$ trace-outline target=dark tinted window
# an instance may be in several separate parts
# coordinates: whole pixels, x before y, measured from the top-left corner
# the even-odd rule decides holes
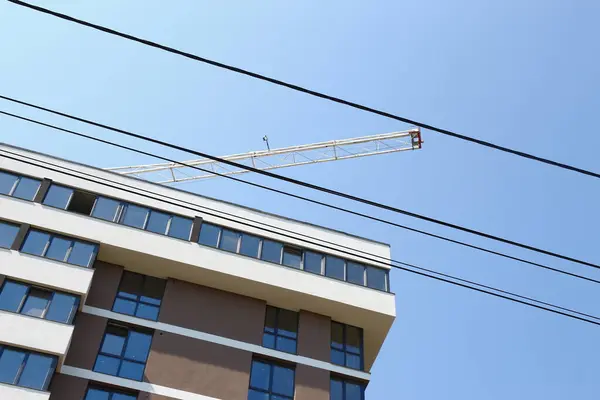
[[[149,211],[148,208],[138,206],[130,204],[125,205],[124,213],[122,219],[122,224],[133,227],[140,228],[144,228]]]
[[[70,199],[73,193],[73,189],[68,188],[56,185],[51,185],[43,201],[43,204],[63,209],[66,209]]]
[[[326,258],[325,271],[325,275],[334,278],[341,280],[344,280],[345,261],[337,257],[332,256],[328,255]]]
[[[365,276],[365,266],[361,264],[349,261],[347,263],[347,281],[353,283],[358,284],[364,286]]]
[[[164,292],[165,284],[164,280],[127,271],[124,271],[123,275],[113,307],[113,311],[152,320],[157,320],[161,302]]]
[[[296,354],[298,325],[298,314],[295,312],[270,306],[267,305],[262,346]]]
[[[97,196],[93,194],[76,190],[75,190],[68,205],[67,210],[80,214],[85,215],[90,215],[94,206]]]
[[[31,178],[21,177],[17,183],[16,187],[13,192],[11,196],[27,200],[33,200],[38,190],[40,185],[40,181]]]
[[[231,231],[226,229],[222,229],[221,236],[219,244],[219,248],[228,251],[233,252],[237,252],[238,243],[240,235],[238,232]]]
[[[6,383],[38,390],[46,390],[50,379],[54,371],[56,363],[56,357],[28,351],[7,347],[0,346],[0,382]]]
[[[13,243],[15,238],[19,231],[19,226],[2,222],[0,220],[0,247],[6,248],[10,248]]]
[[[301,269],[302,267],[302,250],[294,247],[288,246],[284,246],[283,251],[283,264],[294,268]]]
[[[241,241],[240,250],[240,254],[242,254],[253,257],[258,257],[260,244],[260,238],[247,234],[242,234]]]
[[[94,367],[94,371],[141,381],[143,376],[146,360],[150,349],[151,337],[151,333],[137,331],[132,329],[108,324],[101,348],[96,360]]]
[[[262,260],[268,261],[276,263],[281,263],[281,255],[283,246],[281,243],[272,241],[270,240],[264,239],[262,244],[261,257]]]
[[[18,176],[11,174],[3,172],[0,172],[0,194],[9,195],[11,194],[13,190],[18,179]]]
[[[98,197],[96,201],[92,212],[92,216],[109,221],[115,221],[120,205],[120,202],[115,200],[102,197]]]
[[[387,271],[379,268],[371,267],[367,267],[367,283],[368,287],[384,291],[388,290],[387,287]]]
[[[167,230],[167,226],[170,219],[170,215],[160,212],[152,210],[150,214],[146,228],[149,231],[162,234],[166,234]]]
[[[330,400],[364,400],[364,386],[358,383],[350,381],[345,381],[336,378],[332,378],[330,384]]]
[[[356,327],[335,322],[331,322],[331,362],[340,365],[355,369],[363,369],[363,347],[362,343],[363,337],[363,333],[362,329]]]
[[[185,240],[189,240],[193,221],[191,219],[185,218],[178,216],[173,216],[170,224],[168,236],[169,236]]]
[[[221,230],[221,228],[211,224],[203,223],[201,227],[199,238],[199,243],[205,245],[215,247],[217,246]]]
[[[252,363],[248,399],[251,400],[257,399],[276,400],[293,399],[294,395],[295,377],[294,369],[277,364],[254,360]]]
[[[136,400],[138,395],[124,393],[113,389],[109,389],[97,387],[90,387],[87,391],[84,400]]]

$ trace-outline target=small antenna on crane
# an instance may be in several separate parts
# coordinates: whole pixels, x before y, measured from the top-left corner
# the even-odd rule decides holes
[[[265,135],[262,139],[266,144],[268,151],[272,150],[270,149],[269,140],[267,135]]]

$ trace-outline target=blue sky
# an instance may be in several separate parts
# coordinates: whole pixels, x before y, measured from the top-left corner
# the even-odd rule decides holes
[[[82,2],[61,0],[36,2],[60,11],[214,59],[487,140],[600,172],[597,154],[600,138],[595,132],[600,99],[598,2],[545,0],[491,2],[471,1],[323,1],[285,2],[133,1]],[[267,133],[274,148],[406,129],[405,125],[220,70],[0,2],[0,92],[217,155],[224,155],[264,148],[261,137]],[[375,366],[367,394],[369,399],[589,399],[597,397],[600,328],[394,270],[391,277],[399,315]],[[424,131],[424,147],[419,151],[283,170],[283,174],[598,263],[597,242],[599,187],[596,180]],[[307,204],[221,179],[186,185],[182,188],[391,243],[394,258],[600,315],[598,288],[586,283]],[[0,141],[103,167],[156,161],[1,117]],[[597,271],[493,243],[364,206],[351,205],[356,209],[598,278]],[[0,109],[14,111],[185,160],[191,157],[1,102]],[[310,192],[258,177],[252,180],[306,195]],[[338,205],[351,206],[350,202],[328,199]]]

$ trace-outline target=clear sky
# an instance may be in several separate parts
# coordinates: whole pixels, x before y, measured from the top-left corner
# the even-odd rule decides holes
[[[48,0],[36,2],[63,12],[201,55],[470,135],[599,172],[597,120],[600,103],[600,24],[600,3],[592,0],[510,0],[499,2],[470,0],[246,2],[119,0],[87,1]],[[0,92],[220,156],[263,148],[262,137],[267,133],[274,148],[406,129],[403,124],[290,91],[58,20],[5,2],[0,2]],[[595,399],[600,389],[600,328],[395,270],[391,275],[392,289],[397,293],[397,318],[375,366],[367,394],[369,399],[468,400],[495,399]],[[282,170],[283,174],[599,263],[598,242],[600,183],[596,180],[424,131],[424,147],[418,151]],[[190,190],[391,243],[394,258],[600,315],[598,286],[583,282],[268,193],[235,183],[217,179],[181,187]],[[103,167],[156,161],[1,117],[0,141]],[[599,271],[518,250],[364,206],[351,205],[356,209],[599,278]],[[191,156],[120,138],[112,134],[1,102],[0,107],[182,159]],[[253,180],[309,195],[305,190],[253,176]],[[350,202],[328,199],[348,207]]]

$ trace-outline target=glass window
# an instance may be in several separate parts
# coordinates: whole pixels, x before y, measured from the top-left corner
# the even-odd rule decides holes
[[[54,371],[56,364],[56,357],[23,350],[0,346],[0,382],[6,383],[39,390],[46,390],[50,379]]]
[[[0,172],[0,194],[9,195],[11,194],[13,190],[18,179],[18,176],[4,172]]]
[[[331,321],[331,362],[335,364],[344,366],[355,369],[363,369],[363,347],[362,343],[363,337],[363,329]]]
[[[97,197],[91,216],[113,222],[116,220],[117,213],[120,206],[120,202],[112,199],[101,197]]]
[[[369,266],[367,269],[367,283],[368,287],[384,291],[388,290],[387,285],[387,276],[388,272],[383,269]]]
[[[217,226],[205,223],[202,223],[199,238],[199,243],[205,245],[215,247],[217,246],[221,230],[221,228]]]
[[[143,376],[146,360],[148,356],[151,342],[151,335],[152,334],[110,324],[108,324],[102,345],[94,366],[94,371],[141,381]]]
[[[178,216],[173,216],[170,223],[168,236],[177,238],[189,241],[193,222],[191,219]]]
[[[298,314],[295,312],[270,306],[267,306],[265,320],[265,325],[263,335],[263,346],[290,353],[296,353],[297,344],[298,322]]]
[[[167,231],[167,226],[171,217],[171,215],[160,212],[152,210],[150,214],[146,228],[146,230],[164,235]]]
[[[62,209],[66,209],[69,203],[69,201],[73,193],[73,189],[68,188],[52,184],[50,187],[43,201],[43,204]]]
[[[281,262],[281,255],[283,246],[281,243],[265,239],[264,239],[262,243],[261,259],[263,260],[272,262],[280,264]]]
[[[269,363],[262,361],[255,360],[252,362],[248,400],[256,400],[254,399],[278,400],[293,399],[294,395],[295,377],[294,369],[273,363]]]
[[[220,249],[232,252],[237,252],[240,234],[237,232],[225,229],[222,229],[221,238],[220,237],[219,247]]]
[[[84,400],[137,400],[137,394],[130,394],[122,392],[112,389],[97,387],[88,387]]]
[[[28,290],[28,286],[23,284],[6,280],[3,285],[0,294],[0,309],[13,312],[18,312],[20,309]]]
[[[124,271],[116,298],[113,307],[113,311],[151,320],[157,320],[158,318],[161,301],[163,296],[166,282],[164,280],[127,271]]]
[[[259,253],[260,241],[261,239],[255,236],[243,233],[241,238],[240,253],[249,256],[257,258]]]
[[[46,233],[34,230],[30,230],[27,235],[25,239],[24,243],[21,249],[22,252],[26,253],[40,256],[44,255],[47,245],[50,239],[50,235]]]
[[[50,242],[48,249],[45,255],[48,258],[53,259],[59,261],[66,261],[67,254],[72,244],[73,241],[58,237],[53,237]]]
[[[51,294],[50,292],[45,291],[34,288],[31,288],[20,313],[26,315],[42,318],[44,317],[47,308],[50,302]]]
[[[325,271],[325,275],[336,279],[343,280],[345,279],[344,273],[345,267],[345,261],[340,258],[328,255],[326,257]]]
[[[75,241],[72,248],[68,258],[68,263],[84,267],[90,267],[96,254],[97,245],[92,244],[83,242]]]
[[[294,247],[288,246],[284,246],[283,251],[283,264],[294,268],[301,269],[302,267],[302,250]]]
[[[323,275],[322,267],[323,269],[323,260],[324,256],[321,254],[308,251],[304,251],[304,270],[308,271],[313,273]]]
[[[18,182],[12,194],[13,197],[15,197],[26,200],[33,200],[39,188],[41,181],[25,177],[21,177]]]
[[[330,400],[364,400],[364,385],[354,382],[350,381],[346,381],[336,378],[331,378],[330,385]]]
[[[347,281],[353,283],[364,286],[365,276],[365,266],[361,264],[349,261],[347,263]]]
[[[19,226],[3,222],[0,221],[0,247],[6,248],[10,248],[14,242],[15,239],[18,233],[20,228]]]
[[[53,296],[49,307],[45,317],[48,320],[64,323],[71,323],[79,305],[79,298],[76,296],[55,292]]]
[[[147,216],[149,212],[148,208],[138,206],[130,204],[127,204],[125,207],[123,216],[121,222],[123,224],[129,226],[143,229],[145,227]]]

